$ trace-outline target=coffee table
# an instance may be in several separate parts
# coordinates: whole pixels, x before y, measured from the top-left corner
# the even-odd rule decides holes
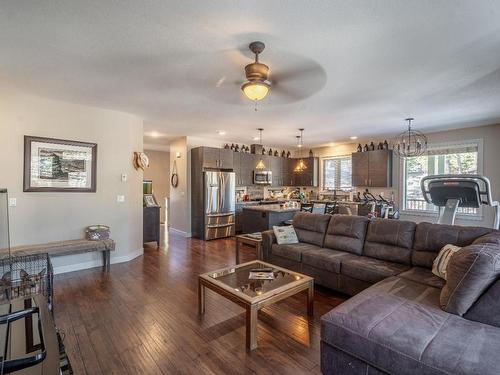
[[[314,283],[314,279],[308,276],[283,268],[261,261],[252,261],[242,264],[228,267],[218,270],[199,275],[198,301],[200,315],[205,313],[205,288],[209,288],[224,297],[232,301],[246,309],[246,346],[249,351],[257,348],[257,320],[258,310],[264,307],[306,290],[307,294],[307,312],[309,316],[313,316]],[[275,278],[271,280],[249,280],[249,270],[257,268],[267,268],[272,267]]]

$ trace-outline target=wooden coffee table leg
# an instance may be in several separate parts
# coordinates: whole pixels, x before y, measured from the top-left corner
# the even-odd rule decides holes
[[[309,316],[313,316],[314,314],[314,283],[315,282],[311,281],[308,289],[307,290],[307,311]]]
[[[205,310],[205,288],[202,284],[200,280],[199,282],[198,289],[198,301],[199,313],[200,315],[204,314]]]
[[[235,248],[236,254],[236,264],[238,265],[240,262],[240,243],[237,237],[236,239],[236,250]]]
[[[257,334],[258,310],[256,306],[248,306],[246,309],[246,344],[247,350],[253,350],[257,348]]]

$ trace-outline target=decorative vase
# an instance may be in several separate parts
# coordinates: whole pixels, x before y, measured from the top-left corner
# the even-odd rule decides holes
[[[268,152],[268,155],[271,156],[273,155],[272,148],[270,148]]]
[[[367,152],[369,149],[368,145],[366,143],[363,148],[363,152]]]
[[[370,151],[374,151],[375,150],[375,146],[373,142],[373,140],[370,144],[369,149]]]
[[[384,150],[388,150],[389,148],[389,146],[387,140],[384,140],[383,147]]]
[[[357,152],[362,152],[363,151],[362,146],[361,144],[358,144],[357,148]]]
[[[309,157],[313,157],[314,155],[312,149],[310,149],[309,152]]]

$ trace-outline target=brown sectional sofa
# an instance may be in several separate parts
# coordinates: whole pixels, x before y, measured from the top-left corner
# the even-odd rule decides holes
[[[354,296],[322,317],[321,366],[324,374],[497,374],[500,367],[500,359],[496,353],[500,352],[500,232],[488,228],[452,226],[381,219],[370,220],[365,217],[298,213],[292,222],[300,242],[296,245],[278,245],[272,231],[263,232],[263,254],[266,261],[307,274],[315,278],[316,283]],[[445,244],[453,244],[464,248],[449,261],[447,282],[431,273],[432,262]]]

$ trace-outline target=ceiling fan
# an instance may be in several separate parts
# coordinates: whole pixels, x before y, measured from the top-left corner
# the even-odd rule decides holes
[[[248,48],[255,56],[255,61],[245,66],[245,71],[246,81],[241,85],[241,89],[247,98],[253,101],[258,101],[264,99],[271,90],[276,100],[272,101],[285,103],[297,101],[304,99],[314,94],[322,89],[326,82],[326,72],[318,63],[311,59],[295,54],[288,53],[280,51],[273,56],[279,58],[280,66],[277,66],[271,74],[269,66],[259,61],[259,55],[265,50],[265,44],[260,41],[255,41],[249,44]]]

